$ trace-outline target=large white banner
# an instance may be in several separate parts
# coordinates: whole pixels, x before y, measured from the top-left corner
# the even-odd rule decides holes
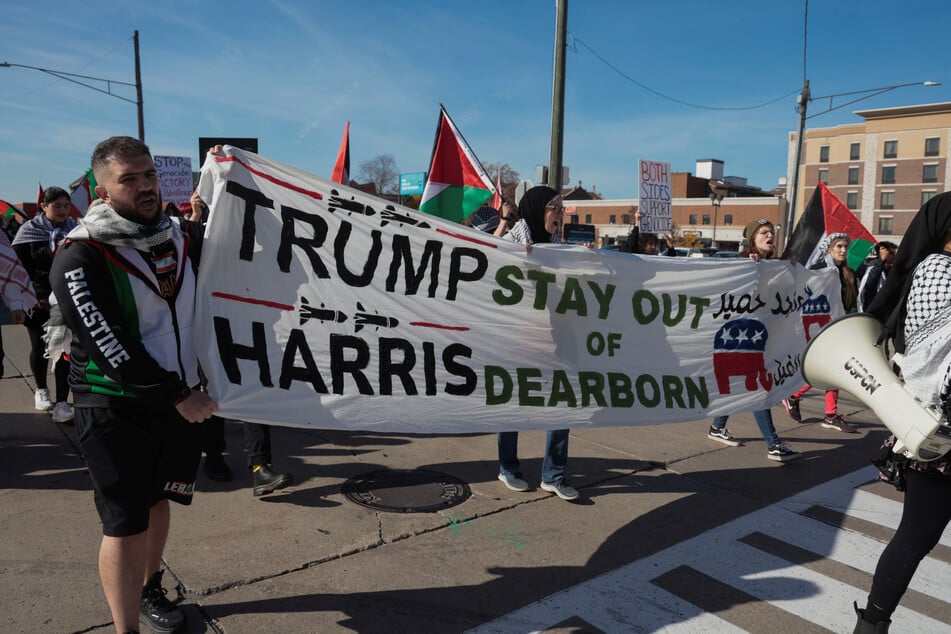
[[[412,432],[485,432],[516,429],[649,424],[688,420],[772,406],[801,386],[800,362],[807,338],[842,311],[836,271],[811,272],[789,262],[653,257],[554,245],[527,247],[372,197],[226,145],[223,155],[206,160],[199,188],[211,207],[200,267],[196,341],[203,341],[201,362],[223,417],[284,425]]]

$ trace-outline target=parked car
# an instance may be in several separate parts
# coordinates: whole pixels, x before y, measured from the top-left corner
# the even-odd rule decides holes
[[[739,251],[729,250],[720,250],[714,253],[712,257],[717,258],[736,258],[740,257]]]

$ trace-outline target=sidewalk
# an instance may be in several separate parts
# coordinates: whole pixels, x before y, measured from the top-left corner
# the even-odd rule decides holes
[[[860,427],[860,434],[842,434],[819,427],[823,395],[817,389],[803,401],[804,425],[790,421],[780,407],[772,409],[779,435],[804,457],[787,465],[766,460],[766,448],[749,413],[731,417],[730,429],[748,444],[733,449],[706,439],[707,421],[641,427],[573,429],[569,453],[572,482],[583,494],[578,502],[568,503],[537,489],[544,432],[522,432],[519,451],[532,491],[510,492],[497,479],[495,435],[434,436],[273,428],[275,468],[295,475],[295,485],[268,496],[253,499],[244,465],[242,428],[228,423],[226,459],[237,477],[230,483],[211,483],[201,473],[192,507],[173,506],[172,530],[166,553],[165,586],[180,597],[188,616],[188,632],[461,632],[820,483],[866,465],[885,434],[883,425],[844,392],[839,410]],[[52,424],[49,415],[33,409],[27,338],[21,327],[4,326],[5,374],[0,383],[0,497],[4,511],[0,520],[0,594],[3,604],[0,632],[111,632],[111,619],[99,585],[96,559],[101,532],[85,467],[76,449],[73,426]],[[340,492],[345,480],[380,469],[434,469],[468,483],[473,495],[459,506],[432,513],[386,513],[355,504]],[[572,614],[554,615],[551,621],[572,632]]]

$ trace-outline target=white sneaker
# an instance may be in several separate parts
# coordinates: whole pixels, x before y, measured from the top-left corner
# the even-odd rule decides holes
[[[42,411],[47,411],[52,409],[54,405],[50,398],[49,389],[36,389],[34,397],[35,409]]]
[[[567,484],[566,479],[562,479],[551,483],[545,482],[541,482],[540,487],[541,489],[555,494],[563,500],[573,500],[579,497],[579,492],[575,489]]]
[[[72,407],[64,401],[55,404],[52,410],[52,421],[58,423],[66,423],[72,421],[74,418],[74,412]]]
[[[529,488],[528,484],[525,480],[521,478],[521,474],[510,474],[500,473],[497,478],[502,482],[511,490],[521,492],[527,491]]]

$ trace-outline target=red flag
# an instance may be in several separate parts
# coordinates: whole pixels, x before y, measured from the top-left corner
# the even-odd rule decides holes
[[[495,191],[492,197],[490,198],[489,205],[497,210],[501,211],[502,201],[501,192],[502,186],[501,188],[500,174],[496,177],[495,187]]]
[[[338,153],[332,175],[332,181],[339,183],[345,186],[350,186],[350,160],[349,137],[349,120],[346,125],[344,135]]]
[[[42,206],[43,202],[44,190],[43,190],[41,182],[38,182],[38,195],[36,204],[37,206],[37,214],[41,213]]]

